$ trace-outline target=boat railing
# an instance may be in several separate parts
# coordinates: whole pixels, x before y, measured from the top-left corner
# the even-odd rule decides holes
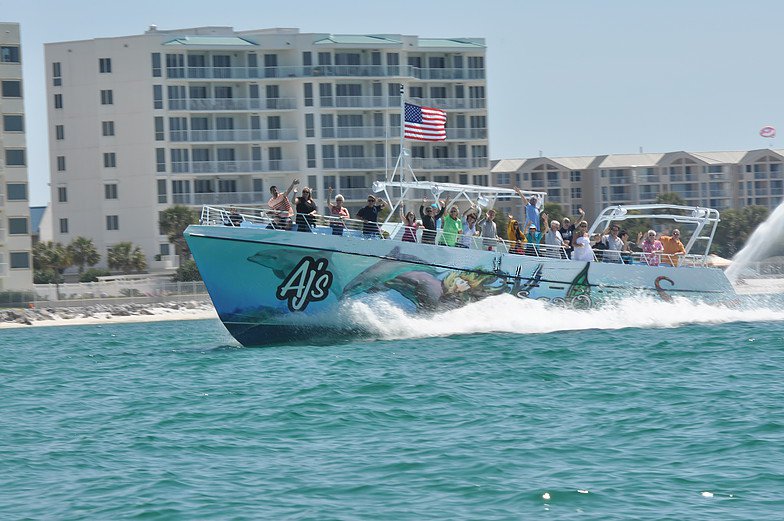
[[[309,233],[349,237],[370,240],[388,240],[402,242],[413,242],[411,234],[406,234],[404,223],[367,223],[361,220],[319,215],[292,217],[286,212],[277,212],[256,207],[222,207],[205,205],[202,209],[199,224],[211,226],[224,226],[244,228],[262,228],[287,232],[298,231],[304,225]],[[570,255],[565,247],[476,236],[446,233],[441,229],[431,233],[420,226],[412,233],[417,243],[442,247],[454,247],[475,250],[491,251],[552,259],[569,259]],[[608,250],[592,250],[592,261],[597,262],[655,266],[679,266],[683,267],[706,266],[705,257],[698,255],[669,255],[662,253],[623,252]]]

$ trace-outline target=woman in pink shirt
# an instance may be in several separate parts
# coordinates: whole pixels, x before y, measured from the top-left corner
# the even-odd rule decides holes
[[[645,254],[644,257],[649,266],[658,266],[660,262],[660,253],[664,250],[662,243],[656,239],[656,232],[653,230],[649,230],[644,240],[642,239],[643,235],[642,232],[638,232],[637,244]]]
[[[331,201],[332,199],[333,188],[331,186],[328,190],[328,198],[327,202],[330,210],[330,225],[333,235],[343,235],[345,227],[345,219],[350,219],[350,214],[347,208],[343,206],[344,202],[344,197],[340,193],[336,196],[334,205]]]

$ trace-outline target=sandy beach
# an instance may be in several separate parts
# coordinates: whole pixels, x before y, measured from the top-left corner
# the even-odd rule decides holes
[[[114,323],[156,322],[160,321],[218,319],[218,315],[210,303],[198,301],[179,303],[163,303],[153,306],[135,304],[111,306],[93,306],[85,308],[43,309],[8,309],[0,311],[0,329],[31,327],[88,325]]]

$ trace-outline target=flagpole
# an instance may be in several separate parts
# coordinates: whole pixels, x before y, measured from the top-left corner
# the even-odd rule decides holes
[[[401,82],[400,89],[400,107],[401,111],[400,122],[400,157],[401,163],[400,180],[405,181],[404,174],[405,176],[405,170],[407,166],[405,158],[404,147],[404,137],[405,115],[405,87]]]

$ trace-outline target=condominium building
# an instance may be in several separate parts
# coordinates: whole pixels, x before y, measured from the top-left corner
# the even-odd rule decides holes
[[[227,26],[159,31],[154,25],[142,35],[47,44],[45,48],[50,144],[52,209],[55,240],[66,242],[78,234],[92,238],[101,252],[122,240],[141,245],[153,267],[163,268],[173,249],[158,227],[159,213],[172,204],[264,204],[271,184],[284,189],[296,178],[314,189],[318,203],[324,205],[327,187],[343,194],[350,209],[361,206],[373,182],[390,174],[400,151],[400,86],[405,87],[406,101],[448,111],[446,142],[407,142],[412,166],[420,180],[489,184],[485,55],[484,39],[472,38],[437,39],[406,35],[341,35],[300,33],[297,29],[269,29],[238,32]]]
[[[519,186],[526,189],[546,191],[550,202],[559,203],[566,212],[577,215],[578,208],[583,207],[589,216],[595,216],[604,207],[616,204],[655,204],[658,194],[670,192],[677,194],[690,206],[705,206],[720,209],[739,208],[750,205],[762,205],[772,210],[784,200],[784,150],[760,149],[751,151],[709,152],[683,152],[566,157],[543,157],[495,161],[491,170],[494,183],[498,186]],[[501,202],[503,212],[517,210],[509,203]]]
[[[0,163],[0,291],[32,289],[32,265],[28,181],[22,72],[22,59],[19,24],[0,22],[0,112],[2,116],[2,127],[0,131],[0,146],[4,152]]]

